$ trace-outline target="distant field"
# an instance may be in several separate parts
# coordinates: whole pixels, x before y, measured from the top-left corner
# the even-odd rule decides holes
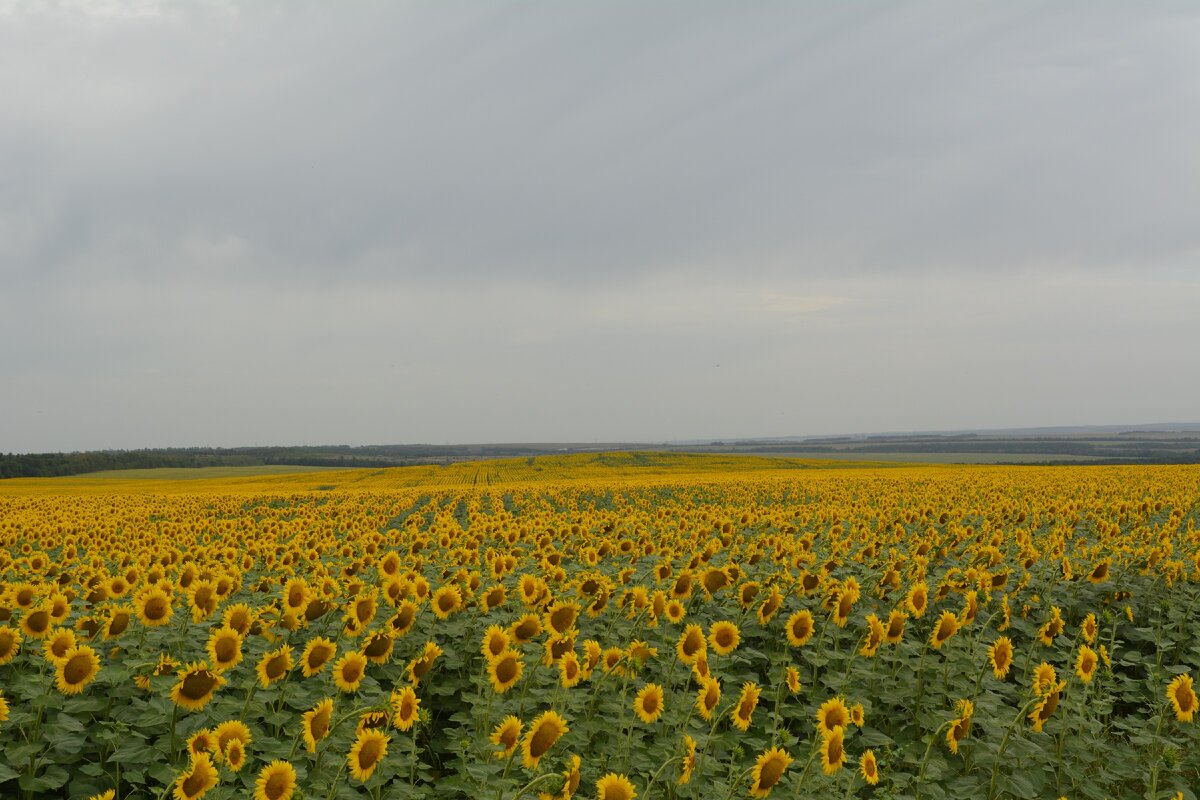
[[[135,480],[187,480],[229,478],[333,471],[348,468],[328,467],[314,467],[283,465],[260,465],[243,467],[162,468],[117,470],[86,473],[72,477],[79,478],[118,479]]]
[[[862,462],[885,462],[951,464],[981,464],[1036,463],[1058,461],[1071,461],[1086,462],[1100,460],[1098,456],[1063,454],[1021,453],[968,453],[948,452],[944,453],[912,452],[863,452],[855,451],[833,452],[805,452],[744,453],[769,456],[813,459],[844,460]]]

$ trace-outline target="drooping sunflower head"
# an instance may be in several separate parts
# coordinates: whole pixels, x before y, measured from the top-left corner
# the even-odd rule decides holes
[[[218,773],[212,762],[211,757],[205,752],[192,758],[190,768],[176,779],[174,794],[175,800],[197,800],[218,783]]]
[[[713,713],[720,701],[721,695],[721,689],[719,681],[714,678],[705,678],[701,682],[696,701],[696,706],[699,714],[706,720],[711,720]]]
[[[959,619],[953,612],[947,611],[943,611],[930,637],[930,643],[935,649],[939,649],[943,645],[958,632],[959,626]]]
[[[688,624],[678,639],[676,647],[676,654],[680,661],[687,665],[693,665],[698,655],[706,650],[707,644],[702,628],[696,624]]]
[[[359,733],[347,756],[347,763],[352,777],[356,780],[362,782],[368,780],[383,759],[386,755],[390,741],[390,736],[382,731],[374,728],[368,728]]]
[[[569,731],[565,720],[556,712],[552,710],[543,713],[532,722],[523,740],[523,757],[522,762],[524,766],[531,769],[536,768],[540,760],[549,750],[560,737]]]
[[[1075,663],[1075,672],[1082,682],[1086,684],[1091,682],[1095,675],[1098,666],[1099,660],[1096,652],[1086,645],[1081,645]]]
[[[540,617],[536,614],[528,613],[523,616],[511,626],[510,633],[513,639],[520,644],[524,644],[530,641],[542,632],[542,625]]]
[[[22,638],[20,632],[8,625],[0,626],[0,666],[9,662],[19,653]]]
[[[879,776],[878,765],[873,750],[867,749],[860,758],[860,772],[865,782],[869,785],[876,785],[879,781]]]
[[[316,751],[317,744],[329,734],[334,705],[332,698],[325,698],[312,709],[304,713],[302,717],[302,730],[306,748],[311,753]]]
[[[522,724],[516,716],[511,715],[504,718],[493,730],[489,739],[491,743],[502,748],[494,753],[496,758],[508,758],[515,752],[519,744]]]
[[[773,788],[779,783],[792,760],[788,753],[780,748],[774,747],[760,754],[757,758],[753,772],[750,795],[756,798],[763,798],[768,796]]]
[[[821,756],[823,770],[826,775],[833,775],[845,765],[846,755],[843,744],[843,728],[837,727],[822,736]]]
[[[1010,638],[1001,635],[991,646],[988,651],[988,658],[993,670],[995,678],[1003,680],[1007,675],[1011,667],[1013,659],[1013,648]]]
[[[391,656],[394,645],[394,634],[386,630],[379,630],[368,634],[363,643],[361,650],[362,654],[372,663],[381,664],[386,663]]]
[[[580,610],[579,605],[573,602],[560,601],[552,605],[546,616],[546,625],[555,635],[564,636],[575,626]]]
[[[735,727],[743,731],[747,731],[751,723],[753,713],[758,703],[761,692],[760,686],[753,682],[745,682],[742,687],[742,691],[733,710],[732,722]]]

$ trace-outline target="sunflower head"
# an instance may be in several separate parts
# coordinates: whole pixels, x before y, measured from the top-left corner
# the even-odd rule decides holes
[[[523,757],[522,762],[524,766],[530,769],[536,768],[540,760],[549,750],[560,737],[569,731],[565,720],[556,712],[551,710],[545,712],[535,719],[530,725],[522,743]]]
[[[779,783],[792,760],[788,753],[778,747],[774,747],[760,754],[756,760],[750,790],[750,796],[757,798],[763,798],[769,795],[772,789]]]

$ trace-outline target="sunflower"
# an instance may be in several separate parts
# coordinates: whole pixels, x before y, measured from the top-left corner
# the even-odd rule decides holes
[[[349,651],[342,656],[333,667],[333,679],[335,684],[340,691],[348,693],[357,692],[365,676],[368,659],[357,651]]]
[[[905,602],[909,612],[914,618],[922,618],[924,615],[928,606],[928,586],[923,582],[918,582],[911,587],[907,595]]]
[[[479,607],[482,614],[488,614],[494,609],[505,604],[507,597],[507,590],[501,583],[493,586],[483,593],[479,602]]]
[[[336,655],[337,645],[328,638],[318,636],[309,641],[302,652],[300,663],[303,677],[308,678],[324,670],[329,661]]]
[[[410,600],[404,600],[398,605],[396,613],[391,617],[390,624],[394,633],[398,636],[404,636],[411,630],[415,622],[416,617],[419,610],[417,605]]]
[[[879,781],[878,765],[873,750],[869,749],[862,754],[860,761],[860,772],[865,782],[869,785],[877,785]]]
[[[800,647],[806,644],[812,637],[814,630],[814,620],[811,611],[804,609],[792,614],[786,622],[786,633],[789,644],[794,647]]]
[[[362,782],[368,780],[378,765],[386,755],[390,741],[389,735],[377,729],[369,728],[359,733],[347,756],[347,761],[351,775],[356,780]]]
[[[213,632],[207,643],[207,650],[215,670],[220,671],[228,670],[240,663],[243,657],[242,650],[242,636],[234,629],[226,626],[222,626]]]
[[[542,623],[540,617],[535,614],[530,613],[523,616],[510,627],[510,634],[515,641],[520,644],[524,644],[530,641],[542,632]]]
[[[785,682],[791,694],[799,694],[802,690],[802,686],[799,671],[795,666],[787,666]]]
[[[559,662],[560,679],[561,685],[565,688],[572,688],[578,684],[582,678],[582,669],[578,657],[574,651],[566,653]]]
[[[244,637],[248,635],[254,620],[254,613],[246,603],[238,603],[226,607],[222,615],[222,621],[224,625],[237,631]]]
[[[136,595],[133,602],[136,615],[143,626],[154,627],[164,626],[170,623],[173,613],[171,596],[159,586],[152,586]]]
[[[957,633],[959,628],[959,619],[953,612],[947,611],[943,611],[930,636],[930,644],[934,649],[938,649]]]
[[[367,728],[386,728],[391,719],[392,714],[382,711],[375,711],[369,710],[362,713],[359,718],[356,728],[356,734]]]
[[[44,605],[30,610],[23,616],[20,623],[22,632],[28,639],[42,639],[48,634],[53,621],[51,615],[49,605]]]
[[[1041,700],[1028,716],[1036,732],[1042,732],[1044,724],[1051,716],[1057,707],[1061,697],[1061,692],[1066,686],[1065,682],[1059,682],[1044,693]]]
[[[461,591],[457,585],[449,583],[436,590],[432,596],[431,607],[436,617],[441,620],[445,620],[452,614],[461,609],[463,604]]]
[[[626,775],[622,774],[610,773],[596,781],[597,800],[632,800],[637,796],[633,785]]]
[[[194,733],[187,741],[187,749],[190,755],[193,756],[206,752],[215,752],[217,749],[217,743],[214,735],[211,729],[203,728]]]
[[[504,718],[494,729],[489,738],[490,743],[502,748],[494,753],[495,757],[501,759],[511,757],[519,745],[522,724],[516,716],[511,715]]]
[[[683,785],[689,783],[697,765],[697,743],[695,739],[689,735],[684,735],[683,738],[684,753],[682,758],[681,773],[677,781],[677,785]]]
[[[1191,722],[1197,709],[1198,702],[1197,697],[1193,689],[1193,680],[1191,676],[1185,673],[1175,677],[1168,687],[1166,695],[1174,710],[1178,722]]]
[[[948,747],[953,755],[958,753],[959,743],[969,735],[974,711],[973,703],[969,700],[962,699],[957,702],[956,710],[957,716],[950,724],[945,736]]]
[[[1010,638],[1001,635],[988,649],[988,660],[992,667],[994,676],[1002,681],[1007,675],[1012,666],[1014,650]]]
[[[709,642],[713,650],[722,656],[727,655],[737,648],[740,641],[740,632],[737,625],[731,622],[723,620],[713,623],[709,631]]]
[[[704,678],[701,682],[696,702],[697,711],[705,721],[712,719],[712,715],[720,701],[721,695],[721,689],[719,681],[714,678]]]
[[[110,789],[101,793],[89,796],[88,800],[114,800],[115,796],[115,789]]]
[[[560,601],[553,604],[545,616],[546,627],[559,636],[564,636],[575,626],[580,610],[578,603]]]
[[[680,636],[676,644],[676,654],[680,662],[689,666],[694,663],[698,655],[706,650],[707,644],[702,628],[696,624],[688,624]]]
[[[733,725],[743,732],[748,730],[753,713],[758,703],[761,692],[760,686],[753,682],[744,682],[741,693],[733,710]]]
[[[686,610],[683,604],[677,600],[671,600],[666,603],[665,610],[666,615],[669,621],[676,624],[682,621],[686,615]]]
[[[530,725],[522,743],[523,757],[522,762],[525,767],[531,769],[536,768],[540,760],[561,736],[569,731],[565,720],[556,712],[552,710],[545,712],[536,718]]]
[[[392,723],[399,731],[406,731],[411,730],[418,717],[420,702],[412,686],[406,686],[401,689],[393,692],[389,698],[389,703],[393,713],[392,718]]]
[[[1090,644],[1095,642],[1097,635],[1098,629],[1096,617],[1094,613],[1089,613],[1082,622],[1081,627],[1081,631],[1086,641]]]
[[[83,646],[68,650],[56,664],[56,687],[63,695],[71,695],[80,693],[96,676],[100,667],[100,662],[93,648],[87,646]]]
[[[6,722],[10,714],[10,708],[6,698],[0,692],[0,723]]]
[[[292,648],[286,644],[275,650],[264,653],[257,665],[257,672],[261,685],[266,688],[284,678],[293,666],[292,657]]]
[[[332,698],[325,698],[310,710],[305,712],[302,716],[302,731],[306,749],[311,753],[315,753],[318,742],[324,739],[330,732],[331,721],[334,705]]]
[[[434,663],[444,652],[442,648],[435,643],[430,641],[425,644],[422,654],[409,662],[407,669],[407,674],[409,682],[415,685],[422,680],[432,667]]]
[[[222,759],[232,772],[239,772],[244,767],[246,762],[245,747],[239,739],[233,739],[229,741],[221,755]]]
[[[487,668],[488,676],[495,692],[501,694],[508,691],[522,676],[524,667],[523,660],[518,652],[511,650],[506,650],[495,658],[489,661]]]
[[[249,728],[245,723],[239,720],[229,720],[221,723],[214,729],[213,733],[216,738],[218,753],[227,754],[231,745],[236,741],[244,748],[250,745],[252,738]]]
[[[882,623],[874,613],[867,615],[868,632],[863,644],[860,649],[859,654],[866,657],[871,657],[875,656],[884,639],[886,631]]]
[[[218,784],[218,774],[208,753],[202,753],[192,759],[188,771],[180,774],[176,780],[172,797],[176,800],[197,800]]]
[[[773,788],[778,784],[788,767],[792,763],[792,759],[787,752],[776,746],[758,755],[754,768],[750,792],[751,797],[760,798],[768,796]]]
[[[1035,690],[1038,695],[1043,697],[1051,691],[1058,683],[1057,673],[1054,667],[1047,662],[1043,662],[1035,669],[1033,685]]]
[[[652,724],[662,715],[664,704],[663,689],[659,684],[649,683],[639,691],[634,702],[634,710],[639,719],[648,724]]]
[[[1091,682],[1095,675],[1099,660],[1096,652],[1086,645],[1081,645],[1077,657],[1075,664],[1075,672],[1082,682],[1086,684]]]
[[[510,637],[507,631],[499,625],[492,625],[485,631],[480,650],[485,659],[492,660],[510,647]]]
[[[276,760],[267,765],[260,771],[255,784],[254,800],[290,800],[296,787],[297,777],[294,767],[288,761]]]
[[[1111,563],[1111,559],[1105,559],[1095,565],[1088,575],[1087,580],[1094,584],[1102,583],[1108,580]]]
[[[8,625],[0,626],[0,666],[9,663],[19,652],[22,639],[20,632]]]
[[[827,735],[837,728],[845,728],[851,723],[851,714],[842,697],[834,697],[824,702],[816,713],[816,726],[821,735]]]
[[[846,755],[843,745],[843,728],[837,727],[831,731],[822,735],[821,757],[823,770],[826,775],[833,775],[845,765]]]
[[[44,656],[50,662],[55,663],[64,658],[67,652],[77,647],[77,642],[74,632],[69,629],[58,629],[51,632],[43,642]]]
[[[367,635],[362,645],[361,652],[370,662],[377,664],[384,664],[390,659],[394,645],[394,634],[383,629]]]

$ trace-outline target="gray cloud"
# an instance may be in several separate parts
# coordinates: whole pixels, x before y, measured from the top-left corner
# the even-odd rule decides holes
[[[1045,423],[1148,421],[1192,417],[1199,377],[1181,368],[1200,332],[1193,310],[1200,299],[1200,14],[1187,4],[582,4],[175,4],[131,1],[104,3],[0,3],[0,363],[5,385],[0,451],[182,444],[660,438]]]

